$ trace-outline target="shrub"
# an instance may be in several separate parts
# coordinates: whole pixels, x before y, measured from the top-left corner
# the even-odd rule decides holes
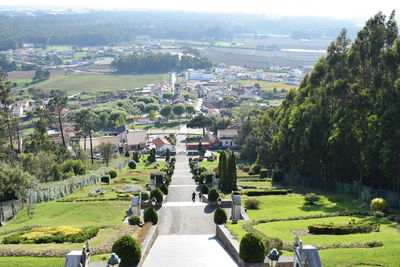
[[[101,177],[101,182],[103,182],[109,184],[110,184],[111,180],[110,176],[109,175],[105,175]]]
[[[204,194],[208,194],[209,193],[209,189],[207,185],[206,184],[202,184],[201,187],[201,193]]]
[[[128,165],[130,169],[136,169],[136,162],[134,161],[130,161]]]
[[[156,202],[162,202],[163,200],[163,195],[162,191],[158,188],[155,188],[151,190],[150,195],[150,200],[154,197],[156,200]]]
[[[305,199],[306,203],[307,203],[311,205],[315,204],[315,201],[316,203],[319,199],[319,195],[318,197],[317,195],[313,193],[309,193],[305,195]]]
[[[272,172],[272,181],[277,182],[282,182],[284,178],[284,171],[281,169],[273,169]]]
[[[224,209],[219,207],[215,210],[214,215],[214,222],[217,224],[225,224],[227,220],[227,215]]]
[[[167,188],[166,184],[163,184],[159,187],[160,189],[164,195],[168,195],[168,186]]]
[[[152,207],[148,207],[144,212],[144,221],[145,223],[150,222],[154,223],[152,224],[157,224],[158,220],[158,216],[157,211]]]
[[[62,169],[64,173],[74,173],[74,175],[82,175],[86,173],[86,170],[87,166],[80,160],[66,160],[62,165]]]
[[[111,179],[116,178],[118,174],[117,171],[118,170],[112,169],[108,171],[108,175],[109,174]]]
[[[141,220],[139,216],[137,215],[133,215],[128,218],[129,225],[139,225],[141,224]]]
[[[250,167],[248,166],[243,166],[242,168],[243,172],[249,172],[250,171]]]
[[[264,178],[268,177],[268,169],[264,169],[264,168],[260,170],[260,178]]]
[[[245,202],[245,208],[250,209],[258,209],[259,207],[260,201],[258,199],[254,198],[249,198],[251,199],[246,199]]]
[[[202,173],[201,172],[199,179],[199,183],[202,184],[205,182],[202,180],[206,179],[206,183],[212,183],[212,180],[214,176],[214,173],[212,172],[207,171]]]
[[[141,258],[141,251],[140,247],[134,239],[129,235],[124,235],[115,241],[112,247],[112,252],[116,253],[121,259],[121,263],[120,266],[128,266],[135,265],[139,263]]]
[[[255,196],[274,195],[285,195],[289,193],[292,193],[292,189],[275,189],[277,190],[271,189],[260,189],[252,190],[254,189],[250,189],[248,190],[234,191],[234,194],[239,195]]]
[[[130,152],[128,151],[126,151],[124,155],[125,157],[129,158],[130,156]]]
[[[215,188],[211,188],[209,191],[208,196],[208,200],[211,201],[216,201],[219,197],[219,193],[217,189]]]
[[[173,156],[170,160],[171,163],[175,163],[176,162],[176,158],[174,157]]]
[[[275,248],[279,251],[281,251],[283,248],[283,241],[281,239],[277,238],[270,237],[266,237],[264,241],[266,249],[266,252],[268,252]]]
[[[308,226],[308,229],[310,233],[315,234],[329,234],[340,235],[349,234],[362,233],[379,232],[379,224],[374,223],[358,222],[356,223],[355,220],[351,221],[347,224],[336,224],[332,223],[328,224],[313,224]]]
[[[149,193],[147,192],[141,192],[140,196],[141,194],[141,200],[145,201],[148,200],[149,200]]]
[[[254,164],[253,164],[251,168],[251,170],[252,170],[254,174],[260,174],[260,170],[262,169],[262,165],[260,164],[256,164],[258,163]]]
[[[372,211],[379,211],[385,213],[389,212],[388,211],[388,204],[385,199],[380,198],[376,198],[372,200],[370,206]]]
[[[210,162],[214,162],[214,157],[213,156],[209,156],[208,158],[207,156],[207,161]]]
[[[247,174],[251,175],[255,175],[257,174],[253,172],[255,171],[251,170],[247,172],[249,173]]]
[[[237,166],[237,167],[239,170],[243,170],[243,167],[246,165],[239,163]]]
[[[255,263],[264,261],[265,255],[265,246],[263,242],[261,237],[253,233],[247,233],[242,239],[240,243],[240,247],[239,254],[242,259],[246,262],[251,263]]]
[[[16,233],[5,237],[4,238],[2,242],[4,244],[19,244],[23,242],[23,238],[20,237],[20,233]]]
[[[163,179],[165,179],[166,175],[166,173],[164,172],[153,172],[155,173],[151,173],[150,178],[151,179],[157,181],[155,182],[159,184],[163,183]]]

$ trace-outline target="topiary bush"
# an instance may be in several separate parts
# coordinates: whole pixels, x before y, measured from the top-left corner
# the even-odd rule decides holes
[[[203,184],[204,183],[204,179],[206,179],[206,183],[212,183],[212,180],[214,176],[214,173],[213,172],[205,171],[207,172],[202,172],[200,175],[199,180],[199,184]]]
[[[208,196],[208,200],[211,201],[217,201],[217,200],[219,197],[219,193],[217,189],[215,188],[211,188],[209,191]]]
[[[163,183],[163,181],[166,177],[167,176],[165,172],[153,172],[155,173],[151,173],[150,178],[151,179],[157,181],[155,182],[159,184]]]
[[[260,164],[255,163],[255,164],[252,165],[251,170],[251,172],[252,170],[254,174],[260,174],[260,170],[262,169],[262,165]]]
[[[250,167],[248,166],[243,166],[242,168],[243,172],[249,172],[250,171]]]
[[[281,169],[273,169],[272,172],[272,181],[275,182],[282,182],[284,178],[284,171]]]
[[[253,233],[247,233],[242,239],[240,243],[240,247],[239,254],[242,259],[246,262],[251,263],[263,262],[265,257],[265,245],[261,237]]]
[[[162,202],[163,200],[163,195],[162,191],[158,188],[155,188],[151,190],[150,195],[150,200],[154,197],[156,200],[156,202]]]
[[[168,195],[168,186],[167,188],[166,184],[163,184],[159,187],[160,189],[164,195]]]
[[[262,168],[260,171],[260,178],[264,178],[268,177],[268,169]]]
[[[153,207],[149,207],[144,211],[144,215],[143,215],[145,224],[147,222],[152,222],[153,224],[157,224],[158,222],[158,216],[157,212]]]
[[[370,207],[372,211],[379,211],[385,213],[387,213],[389,207],[387,201],[382,198],[376,198],[372,200],[371,201]]]
[[[129,151],[125,151],[125,152],[124,156],[128,158],[130,157],[130,152]]]
[[[312,205],[316,203],[319,199],[319,195],[318,197],[317,195],[313,193],[309,193],[305,195],[305,199],[306,203]]]
[[[118,170],[112,169],[108,171],[108,175],[109,174],[111,179],[116,178],[118,174],[117,171]]]
[[[121,266],[127,266],[136,265],[140,262],[141,256],[141,251],[140,247],[134,239],[129,235],[124,235],[115,241],[112,247],[112,252],[116,253],[121,259],[120,267]]]
[[[149,197],[149,193],[147,192],[141,192],[141,200],[145,201],[151,199]]]
[[[136,162],[134,161],[130,161],[128,165],[130,169],[136,169]]]
[[[275,248],[279,251],[281,251],[283,248],[283,241],[281,239],[277,238],[270,237],[266,237],[264,241],[266,249],[266,252],[268,252]]]
[[[133,215],[128,218],[129,225],[139,225],[141,224],[141,220],[139,216],[137,215]]]
[[[217,224],[225,224],[227,220],[227,216],[226,211],[222,208],[219,207],[215,210],[214,215],[214,222]]]
[[[259,207],[260,201],[258,199],[254,198],[250,198],[245,200],[245,208],[248,209],[258,209]]]
[[[201,193],[204,194],[208,194],[209,193],[209,189],[207,185],[206,184],[202,184],[201,187]]]

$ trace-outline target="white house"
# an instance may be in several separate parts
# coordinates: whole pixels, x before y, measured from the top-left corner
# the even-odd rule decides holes
[[[120,143],[124,144],[125,150],[139,150],[145,148],[147,143],[147,134],[145,130],[128,130],[123,132],[118,135],[120,139]]]
[[[203,69],[196,70],[190,69],[189,68],[187,72],[185,72],[185,76],[186,80],[194,80],[205,81],[209,81],[213,79],[213,73],[209,71],[207,71]]]
[[[158,137],[151,142],[155,145],[157,151],[162,152],[166,151],[167,149],[171,150],[172,149],[172,145],[164,138]]]
[[[220,140],[222,148],[223,147],[230,148],[234,148],[238,146],[234,143],[233,139],[238,136],[238,134],[237,129],[224,129],[222,130],[218,130],[217,135],[218,139]]]

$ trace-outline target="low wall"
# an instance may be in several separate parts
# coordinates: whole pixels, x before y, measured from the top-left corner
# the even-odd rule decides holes
[[[239,266],[246,267],[268,267],[270,266],[267,259],[260,263],[246,263],[240,258],[239,253],[239,248],[240,246],[237,240],[233,238],[233,237],[227,228],[223,225],[216,225],[216,235],[217,237]],[[278,262],[278,267],[293,267],[294,257],[281,257]]]
[[[142,267],[149,252],[158,236],[158,225],[153,225],[150,229],[145,239],[142,244],[141,248],[142,256],[140,261],[137,267]]]

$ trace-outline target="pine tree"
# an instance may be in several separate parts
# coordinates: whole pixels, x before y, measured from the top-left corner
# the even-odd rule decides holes
[[[170,159],[170,151],[168,147],[166,151],[165,161],[168,162]]]
[[[219,159],[218,169],[219,179],[219,186],[222,190],[224,186],[224,182],[226,167],[226,155],[225,151],[221,151]]]

